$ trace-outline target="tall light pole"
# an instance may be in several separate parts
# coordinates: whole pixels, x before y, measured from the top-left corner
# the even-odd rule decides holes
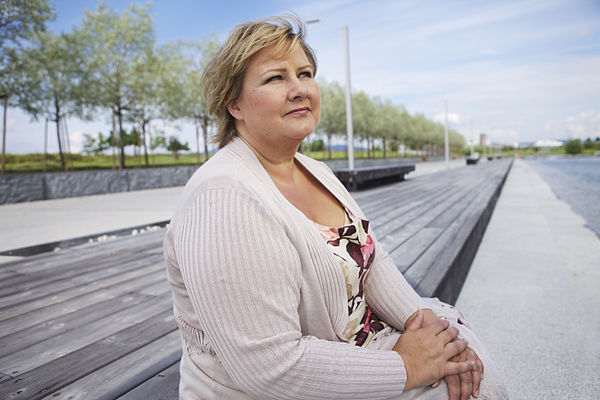
[[[318,23],[320,22],[338,29],[342,29],[344,36],[345,68],[345,75],[346,83],[345,87],[346,107],[347,136],[348,156],[348,170],[354,170],[354,153],[353,128],[352,105],[350,77],[349,50],[348,27],[336,25],[321,19],[310,20],[304,22],[307,24]]]

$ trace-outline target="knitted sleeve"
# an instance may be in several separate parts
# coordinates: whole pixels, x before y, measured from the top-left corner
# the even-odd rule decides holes
[[[242,189],[228,188],[207,190],[198,194],[176,232],[175,250],[185,285],[201,326],[218,358],[234,382],[249,395],[261,399],[382,399],[399,396],[404,387],[406,375],[402,358],[395,352],[359,348],[345,343],[328,341],[302,335],[299,320],[298,309],[302,286],[301,267],[298,254],[281,226],[267,209]]]
[[[364,288],[366,301],[372,309],[381,319],[390,324],[399,330],[404,330],[404,325],[409,316],[419,309],[423,307],[422,299],[397,268],[391,257],[375,239],[375,257],[368,276],[366,279]]]

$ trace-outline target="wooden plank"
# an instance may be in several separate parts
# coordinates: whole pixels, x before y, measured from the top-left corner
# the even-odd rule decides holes
[[[0,270],[10,269],[31,272],[41,269],[59,267],[65,263],[75,263],[101,252],[106,255],[122,252],[131,252],[130,249],[133,248],[140,252],[155,251],[157,254],[161,252],[161,245],[157,248],[156,244],[161,242],[165,232],[164,230],[160,230],[138,235],[100,242],[91,243],[73,248],[61,249],[60,251],[35,255],[7,263],[0,264]],[[44,260],[44,265],[40,266],[39,260]]]
[[[398,269],[402,272],[406,270],[412,263],[424,253],[439,236],[444,230],[437,228],[423,228],[417,230],[417,232],[405,241],[404,241],[402,245],[394,251],[392,257]]]
[[[65,300],[90,292],[121,283],[125,283],[124,290],[130,285],[139,287],[140,283],[150,284],[162,278],[155,273],[164,269],[162,263],[149,266],[139,265],[139,268],[133,270],[122,274],[115,274],[106,278],[84,284],[78,285],[65,286],[64,291],[56,292],[54,288],[41,288],[33,293],[38,296],[35,296],[30,300],[23,299],[23,301],[19,302],[21,296],[9,296],[4,299],[0,299],[0,303],[3,303],[0,309],[0,320],[5,319],[46,306],[51,304],[63,302]]]
[[[371,183],[375,184],[380,183],[389,183],[391,179],[398,181],[402,181],[405,175],[415,170],[414,165],[387,165],[383,166],[372,166],[356,168],[352,170],[341,168],[333,171],[337,178],[350,190],[355,190],[359,187]]]
[[[136,251],[129,254],[118,254],[105,257],[104,255],[86,259],[75,265],[68,265],[62,268],[52,269],[48,269],[42,272],[31,273],[25,273],[19,272],[20,276],[12,279],[5,284],[3,288],[0,288],[0,297],[6,299],[13,294],[17,297],[21,297],[25,296],[30,297],[37,292],[39,287],[54,288],[58,291],[65,287],[70,285],[69,282],[79,282],[94,281],[101,277],[107,276],[148,264],[152,263],[159,262],[161,257],[157,255],[153,256],[141,257]]]
[[[171,299],[167,297],[163,298],[149,298],[147,301],[129,308],[99,319],[59,335],[51,337],[43,341],[0,358],[0,372],[8,375],[15,376],[30,371],[64,355],[74,352],[92,343],[114,334],[121,330],[161,314],[172,309]]]
[[[459,293],[488,221],[505,178],[508,173],[510,165],[505,165],[506,168],[499,169],[495,175],[489,178],[492,183],[475,197],[468,208],[462,213],[440,237],[438,241],[432,244],[429,251],[413,263],[405,273],[407,279],[422,296],[436,296],[445,301],[453,303]],[[447,284],[442,288],[445,279]]]
[[[110,400],[118,398],[157,375],[166,368],[177,365],[181,355],[181,339],[178,331],[174,331],[105,366],[61,389],[47,396],[46,399],[93,400]],[[179,384],[171,379],[170,384]],[[141,399],[148,400],[147,397],[137,397]],[[164,379],[161,383],[165,384]]]
[[[440,215],[446,212],[450,204],[459,204],[464,197],[464,192],[457,191],[455,192],[449,192],[444,195],[439,195],[434,199],[412,207],[413,208],[400,216],[396,217],[375,232],[381,232],[383,238],[380,242],[394,258],[394,253],[403,247],[406,240],[414,235],[440,217]],[[407,262],[401,259],[401,255],[399,254],[394,260],[400,265],[407,265]],[[438,225],[439,229],[444,226]],[[455,218],[453,214],[450,218]],[[466,190],[470,189],[467,186]]]
[[[155,271],[142,277],[135,277],[113,285],[95,290],[54,303],[47,306],[39,305],[39,308],[34,308],[24,311],[10,308],[2,312],[7,315],[7,319],[0,321],[0,331],[6,334],[19,331],[26,328],[37,324],[103,301],[109,299],[121,296],[138,291],[149,285],[154,283],[158,279]],[[9,319],[8,315],[12,315]]]
[[[150,296],[134,293],[130,293],[121,297],[114,298],[92,304],[74,311],[63,314],[55,318],[46,320],[40,323],[26,327],[16,332],[9,333],[3,329],[1,331],[4,336],[0,337],[0,357],[7,355],[30,346],[54,336],[60,335],[101,318],[149,300]]]
[[[176,326],[171,309],[169,311],[118,332],[100,341],[96,342],[76,351],[65,355],[45,365],[14,377],[0,385],[0,399],[18,400],[23,399],[33,400],[40,399],[115,361],[165,335],[175,330]]]
[[[8,375],[2,374],[0,372],[0,384],[11,379],[12,379],[12,377]]]
[[[179,396],[178,392],[180,375],[179,374],[179,361],[127,393],[117,398],[116,400],[137,400],[141,399],[148,400],[177,400]]]

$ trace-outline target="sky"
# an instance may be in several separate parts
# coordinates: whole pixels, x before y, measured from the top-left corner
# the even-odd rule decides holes
[[[182,39],[202,39],[214,32],[222,42],[236,24],[293,11],[305,20],[319,19],[323,22],[308,25],[307,42],[315,50],[319,64],[317,77],[345,83],[343,37],[342,30],[331,25],[348,26],[352,89],[383,98],[403,106],[412,114],[419,113],[443,123],[445,100],[448,105],[448,124],[469,140],[484,132],[493,143],[515,144],[543,139],[600,138],[600,0],[489,1],[405,0],[360,1],[356,0],[310,0],[302,2],[283,0],[254,1],[154,0],[152,7],[158,45]],[[19,110],[10,108],[7,117],[7,153],[43,152],[43,121],[33,121]],[[84,9],[93,10],[98,6],[95,0],[50,0],[56,11],[56,19],[48,25],[54,32],[68,32],[83,19]],[[81,151],[84,133],[109,132],[109,115],[99,113],[91,124],[70,116],[68,122],[72,151]],[[195,128],[190,122],[157,124],[168,136],[175,135],[195,146]],[[132,3],[142,5],[147,2],[107,0],[107,4],[120,12]],[[50,129],[49,152],[57,151],[55,133]]]

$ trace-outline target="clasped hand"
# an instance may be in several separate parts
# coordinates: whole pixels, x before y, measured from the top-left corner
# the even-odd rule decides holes
[[[468,399],[471,394],[477,395],[482,367],[481,362],[473,350],[467,347],[467,341],[457,338],[459,333],[458,329],[450,326],[448,321],[436,318],[424,327],[424,310],[419,310],[406,323],[405,330],[396,343],[393,349],[400,354],[403,359],[407,374],[407,381],[405,387],[405,391],[434,384],[444,377],[448,383],[450,398],[458,398],[456,391],[464,398]],[[431,310],[426,311],[432,315]]]

